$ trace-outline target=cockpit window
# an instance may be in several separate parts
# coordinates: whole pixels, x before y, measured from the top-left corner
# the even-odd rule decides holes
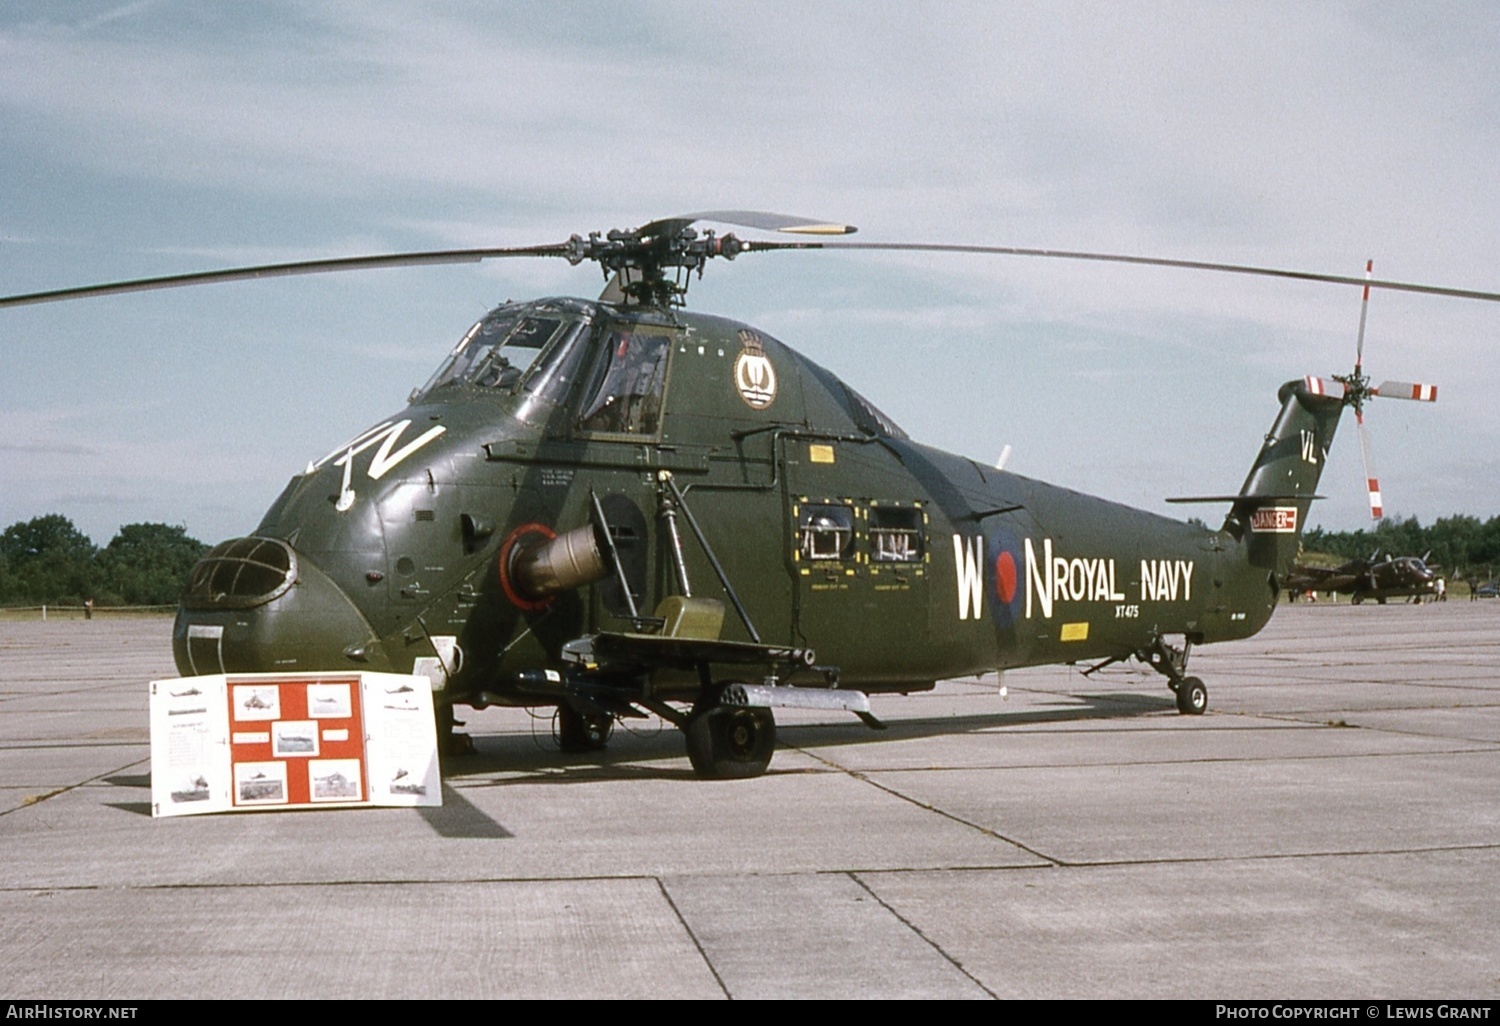
[[[583,431],[611,433],[654,434],[659,425],[671,339],[657,329],[640,328],[632,330],[615,330],[608,334],[608,359],[598,387],[584,408],[579,424]]]
[[[557,404],[564,400],[581,373],[589,347],[586,341],[590,324],[586,319],[568,324],[556,337],[554,342],[527,370],[522,388],[533,396],[548,403]]]
[[[519,315],[515,310],[503,309],[494,312],[473,326],[459,343],[440,369],[418,393],[423,394],[445,385],[464,384],[487,388],[514,390],[528,369],[533,365],[564,322],[564,318],[557,316]]]

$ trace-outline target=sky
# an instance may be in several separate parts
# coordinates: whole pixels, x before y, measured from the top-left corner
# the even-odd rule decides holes
[[[1106,251],[1357,275],[1372,258],[1378,278],[1500,290],[1500,6],[1488,3],[889,3],[735,3],[73,2],[0,4],[0,294],[265,262],[456,247],[531,245],[707,208],[768,210],[856,224],[860,241],[958,243]],[[1361,309],[1359,289],[1181,271],[997,257],[777,252],[714,265],[688,295],[689,308],[747,321],[839,374],[921,441],[989,463],[1009,444],[1010,470],[1169,515],[1218,521],[1221,509],[1165,506],[1164,497],[1235,492],[1276,412],[1275,390],[1289,378],[1349,371]],[[124,523],[166,521],[207,542],[249,533],[292,474],[402,406],[474,320],[502,300],[599,293],[597,268],[510,260],[199,287],[0,311],[0,525],[61,512],[101,545]],[[1369,305],[1365,366],[1372,376],[1438,384],[1436,405],[1375,401],[1367,417],[1388,516],[1500,515],[1500,304],[1376,292]],[[1369,525],[1357,437],[1347,418],[1336,441],[1310,522],[1337,530]]]

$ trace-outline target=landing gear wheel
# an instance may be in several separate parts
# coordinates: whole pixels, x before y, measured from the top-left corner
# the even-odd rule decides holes
[[[719,779],[741,779],[759,776],[766,771],[774,751],[776,728],[771,709],[717,706],[691,719],[683,729],[689,760],[699,777]]]
[[[561,750],[568,753],[583,753],[604,750],[613,730],[613,719],[607,716],[582,714],[568,704],[558,706],[556,717],[556,734]]]
[[[1208,703],[1206,687],[1201,679],[1194,677],[1185,677],[1176,688],[1176,702],[1179,712],[1186,715],[1200,715],[1204,713]]]

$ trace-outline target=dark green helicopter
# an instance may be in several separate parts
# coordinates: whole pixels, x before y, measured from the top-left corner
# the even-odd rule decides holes
[[[603,747],[616,718],[654,713],[682,729],[693,768],[705,777],[758,776],[774,753],[774,706],[849,710],[877,729],[868,694],[930,690],[939,679],[1040,664],[1141,660],[1162,674],[1184,714],[1205,712],[1207,687],[1186,669],[1193,645],[1252,636],[1268,621],[1284,584],[1343,408],[1425,387],[1389,382],[1374,388],[1360,370],[1333,383],[1310,377],[1282,385],[1279,411],[1238,494],[1197,499],[1230,507],[1218,530],[1173,520],[1006,472],[919,444],[830,372],[755,327],[682,309],[688,279],[711,259],[779,249],[924,250],[1100,260],[1296,278],[1494,300],[1498,294],[1273,269],[1093,253],[950,245],[748,240],[693,228],[700,219],[808,235],[847,235],[853,228],[780,215],[735,211],[690,215],[546,246],[434,252],[273,265],[69,289],[0,300],[0,306],[279,275],[515,257],[554,257],[599,263],[610,283],[598,301],[558,298],[501,305],[471,328],[405,409],[362,432],[294,476],[251,536],[220,543],[193,570],[174,628],[174,655],[181,673],[363,669],[429,675],[447,739],[455,705],[556,706],[559,740],[568,751]]]

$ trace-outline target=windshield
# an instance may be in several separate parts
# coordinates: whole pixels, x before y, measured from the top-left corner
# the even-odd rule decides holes
[[[486,388],[514,390],[565,321],[561,316],[522,315],[516,310],[503,308],[493,312],[477,323],[467,332],[441,367],[417,394],[425,394],[446,385],[463,384]]]

